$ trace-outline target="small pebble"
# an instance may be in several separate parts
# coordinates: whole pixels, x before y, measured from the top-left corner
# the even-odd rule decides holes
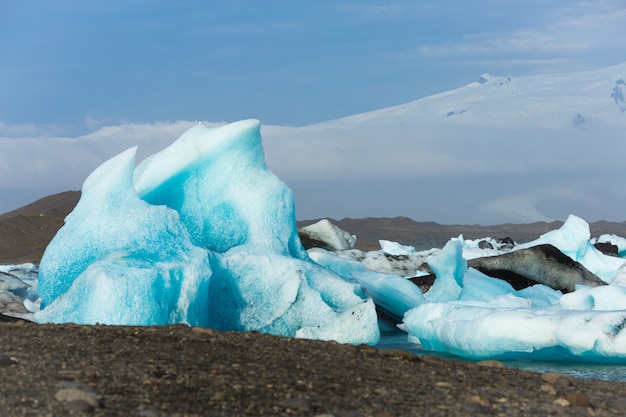
[[[615,398],[607,401],[608,403],[609,408],[620,411],[626,410],[626,398]]]
[[[570,405],[569,401],[564,398],[559,398],[552,402],[556,405],[563,407],[569,407]]]
[[[574,393],[572,393],[567,395],[565,398],[572,406],[585,407],[589,407],[591,406],[589,398],[585,394],[578,392]]]
[[[379,351],[382,355],[391,359],[396,360],[418,361],[420,360],[418,356],[408,351],[400,349],[384,349]]]
[[[6,367],[14,365],[18,364],[17,363],[17,362],[7,355],[3,354],[0,354],[0,367]]]
[[[480,366],[496,368],[506,368],[506,366],[503,362],[495,360],[484,360],[476,362],[476,365]]]
[[[78,400],[74,400],[66,402],[64,406],[66,410],[73,412],[83,412],[92,411],[96,408],[84,400],[80,399]]]
[[[472,396],[467,398],[464,405],[463,409],[469,414],[474,415],[477,413],[482,414],[491,414],[491,403],[485,398],[481,396]]]
[[[549,384],[542,384],[540,387],[540,391],[545,392],[550,395],[551,395],[555,396],[557,393],[556,389],[551,385]]]
[[[476,395],[477,396],[471,396],[466,399],[466,403],[473,403],[478,404],[484,407],[489,408],[491,407],[491,404],[489,400],[484,397]]]
[[[546,373],[541,375],[541,380],[550,384],[555,385],[567,386],[571,385],[571,381],[569,377],[561,373],[555,372],[550,373]]]
[[[295,398],[286,399],[278,403],[279,406],[297,411],[309,412],[311,409],[311,403],[308,399],[300,398],[295,397]]]
[[[78,402],[84,402],[94,409],[101,407],[100,396],[97,390],[87,385],[68,381],[61,381],[56,384],[59,389],[55,394],[55,399],[60,402],[69,403],[65,406],[76,407],[82,407]],[[76,402],[74,405],[68,404]]]
[[[215,330],[209,328],[197,327],[192,327],[191,330],[192,333],[206,335],[213,335],[216,333]]]

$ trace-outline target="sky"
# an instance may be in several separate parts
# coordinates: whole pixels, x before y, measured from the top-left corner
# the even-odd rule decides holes
[[[151,138],[171,135],[174,140],[188,122],[204,121],[217,122],[256,118],[266,125],[303,126],[409,102],[471,83],[481,74],[526,75],[588,70],[617,64],[626,61],[626,1],[519,0],[438,1],[338,1],[236,0],[212,2],[143,0],[132,1],[36,0],[14,1],[0,0],[0,139],[0,170],[1,212],[17,207],[48,191],[80,188],[83,179],[62,172],[43,157],[27,152],[49,137],[70,141],[119,135],[147,144]],[[352,203],[343,200],[337,214],[349,217],[364,214],[362,198],[355,196]],[[6,140],[25,144],[22,158],[1,161],[2,146],[19,146]],[[405,197],[382,214],[421,217],[405,208],[413,202]],[[101,161],[76,161],[67,153],[64,165],[81,164],[92,169]],[[306,181],[311,192],[324,193],[323,183],[311,178]],[[451,215],[439,218],[420,218],[416,220],[453,221]],[[324,218],[322,207],[306,213]],[[19,170],[21,176],[7,184],[9,177]]]

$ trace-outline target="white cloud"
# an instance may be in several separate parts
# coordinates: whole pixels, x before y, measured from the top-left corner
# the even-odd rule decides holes
[[[589,183],[589,179],[584,183],[579,183],[574,186],[565,184],[557,186],[535,188],[499,197],[484,203],[478,209],[480,213],[491,216],[508,219],[512,222],[523,223],[537,222],[541,221],[550,222],[557,219],[546,213],[549,208],[558,205],[565,207],[590,207],[598,209],[602,206],[602,201],[593,193],[594,185]],[[568,213],[582,215],[583,213],[573,213]]]
[[[469,33],[459,39],[442,43],[422,44],[411,50],[401,51],[402,56],[413,55],[426,59],[450,59],[460,63],[504,61],[518,65],[522,63],[531,67],[538,64],[540,70],[561,71],[566,64],[571,70],[572,61],[580,68],[598,65],[597,60],[589,59],[590,55],[604,55],[607,64],[614,64],[620,62],[626,54],[626,45],[623,41],[626,18],[626,8],[622,2],[599,2],[579,2],[566,9],[559,9],[552,12],[544,25],[518,28],[510,32],[493,32]]]
[[[0,188],[15,188],[17,184],[23,189],[34,188],[38,189],[49,188],[59,191],[79,188],[86,176],[101,163],[120,152],[135,145],[141,146],[138,154],[144,157],[166,146],[196,122],[159,122],[152,124],[129,124],[102,127],[86,135],[73,137],[53,135],[58,129],[46,126],[30,125],[10,126],[6,124],[0,124],[4,137],[0,137],[0,147],[2,154],[0,161]]]
[[[509,196],[497,199],[484,204],[483,206],[479,207],[479,213],[498,218],[505,218],[514,223],[530,223],[543,221],[550,222],[554,220],[544,214],[537,208],[538,198],[533,195],[516,194],[518,195]]]
[[[57,136],[64,134],[64,129],[55,125],[42,125],[33,123],[17,124],[8,124],[0,121],[0,138],[17,138],[34,137]]]

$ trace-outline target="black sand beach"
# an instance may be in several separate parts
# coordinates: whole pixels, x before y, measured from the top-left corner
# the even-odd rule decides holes
[[[185,326],[141,327],[42,325],[19,321],[0,324],[0,416],[53,416],[76,415],[111,416],[238,416],[242,415],[327,416],[459,416],[482,415],[507,416],[623,416],[626,411],[626,382],[581,380],[556,374],[541,374],[498,367],[499,363],[473,364],[430,356],[418,357],[403,351],[380,350],[367,346],[343,345],[331,342],[283,338],[255,333],[218,332]]]

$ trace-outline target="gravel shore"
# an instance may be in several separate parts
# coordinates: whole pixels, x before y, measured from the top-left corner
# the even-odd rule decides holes
[[[219,332],[181,325],[156,327],[41,325],[22,321],[0,322],[0,416],[54,416],[77,415],[108,416],[226,416],[255,415],[312,416],[459,416],[482,415],[507,416],[622,416],[626,414],[626,382],[575,379],[559,374],[543,374],[504,368],[497,361],[480,364],[460,362],[432,356],[418,357],[402,350],[381,350],[366,346],[354,346],[320,341],[285,338],[256,333]]]

